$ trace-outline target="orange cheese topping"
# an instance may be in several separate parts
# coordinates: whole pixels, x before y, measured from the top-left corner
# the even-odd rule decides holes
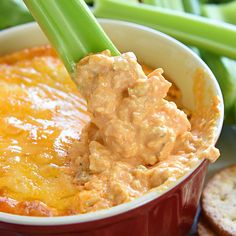
[[[70,78],[62,64],[51,49],[47,47],[31,49],[0,58],[0,175],[0,211],[7,211],[20,214],[39,215],[46,215],[69,214],[74,211],[79,211],[73,203],[79,188],[73,184],[73,178],[70,174],[70,169],[68,165],[67,153],[69,148],[75,140],[79,140],[82,127],[89,119],[87,114],[84,100],[80,96],[76,87]],[[29,209],[34,209],[34,213]]]

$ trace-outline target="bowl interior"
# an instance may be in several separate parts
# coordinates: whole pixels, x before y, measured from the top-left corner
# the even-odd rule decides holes
[[[220,109],[221,115],[218,121],[217,128],[217,139],[220,133],[223,121],[223,101],[221,92],[217,82],[212,73],[203,61],[188,48],[174,39],[166,35],[148,28],[130,23],[111,20],[99,20],[102,26],[119,50],[123,52],[128,51],[132,51],[136,54],[139,61],[154,68],[162,67],[166,73],[180,89],[183,95],[183,105],[189,109],[194,110],[194,106],[193,79],[195,71],[200,68],[204,71],[204,79],[215,95],[217,94],[221,100]],[[78,216],[59,217],[52,219],[46,219],[34,217],[15,216],[4,213],[0,213],[0,217],[4,215],[4,221],[16,223],[33,224],[41,225],[60,224],[89,221],[99,219],[124,212],[144,204],[156,198],[159,195],[153,191],[131,202],[120,205],[111,209],[99,211],[94,213],[90,213]],[[36,23],[31,23],[0,32],[0,45],[5,45],[0,48],[0,55],[35,46],[39,46],[48,43],[46,38]],[[211,102],[211,98],[207,92],[203,94],[206,98],[206,102]],[[194,169],[178,181],[176,185],[194,171]]]

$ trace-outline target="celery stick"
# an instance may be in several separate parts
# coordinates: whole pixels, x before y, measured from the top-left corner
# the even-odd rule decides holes
[[[59,54],[64,64],[69,72],[73,72],[75,63],[76,63],[82,58],[90,53],[99,52],[109,48],[113,55],[119,55],[118,51],[104,32],[96,20],[83,0],[51,0],[47,1],[43,0],[24,0],[31,13],[40,25],[48,38]]]
[[[223,57],[219,58],[218,56],[203,52],[202,55],[203,58],[209,66],[215,75],[218,81],[222,91],[224,97],[225,111],[225,123],[236,123],[236,61]],[[202,14],[207,17],[222,21],[226,21],[233,24],[236,24],[236,2],[223,4],[213,5],[204,4],[202,8]]]
[[[206,51],[201,50],[199,51],[198,49],[198,54],[202,57],[211,69],[212,71],[215,75],[218,81],[222,91],[224,97],[225,107],[225,121],[226,119],[228,123],[229,122],[235,121],[233,112],[231,112],[234,105],[235,100],[236,96],[236,64],[234,67],[233,65],[234,61],[215,55]],[[196,15],[200,15],[201,13],[201,6],[200,1],[196,0],[179,0],[175,2],[181,1],[178,3],[183,3],[184,9],[186,12],[191,13]],[[178,6],[175,10],[181,10]]]
[[[185,12],[200,16],[201,16],[202,6],[202,4],[200,4],[200,0],[183,0],[183,4]]]
[[[224,96],[225,114],[225,120],[227,123],[231,123],[236,121],[236,113],[232,113],[232,110],[235,105],[236,101],[236,62],[227,58],[223,57],[220,57],[210,53],[201,50],[201,55],[202,59],[206,62],[216,77],[221,88],[223,96]]]
[[[221,21],[227,22],[232,24],[236,24],[236,1],[232,1],[232,2],[221,4],[203,4],[202,10],[202,14],[210,18],[217,19]]]
[[[200,3],[205,4],[205,3],[214,4],[221,4],[228,3],[236,0],[200,0]]]
[[[183,11],[183,6],[181,0],[143,0],[142,3],[148,4],[150,5],[157,6],[165,8],[174,10],[178,10]]]
[[[154,6],[158,6],[168,9],[170,9],[182,12],[184,12],[184,5],[182,0],[166,0],[162,0],[162,2],[164,1],[164,4],[161,4],[157,5],[157,3],[146,3]],[[199,54],[198,49],[195,47],[189,47],[197,54]],[[145,3],[146,1],[144,0],[143,2]]]
[[[142,0],[142,3],[153,5],[160,6],[162,6],[161,0]]]
[[[162,6],[163,8],[175,10],[180,11],[184,11],[182,1],[180,0],[159,0],[162,2]]]
[[[85,0],[85,1],[87,4],[92,5],[94,2],[94,0]],[[139,0],[127,0],[125,1],[135,2],[139,2]],[[149,1],[155,1],[155,0],[146,0]],[[157,0],[156,1],[160,1],[161,0]]]
[[[202,58],[208,65],[214,74],[220,85],[224,99],[225,111],[225,122],[228,123],[232,123],[236,121],[236,112],[234,112],[234,108],[236,103],[236,62],[227,58],[218,56],[213,54],[206,51],[201,50],[200,55]],[[189,13],[200,14],[198,10],[195,9],[200,9],[200,3],[196,1],[195,1],[194,5],[192,0],[184,0],[184,2],[185,10],[189,12]],[[219,19],[219,15],[218,14],[214,15],[214,11],[208,16],[216,18],[214,19]],[[198,4],[199,6],[196,5]]]
[[[19,0],[1,0],[0,3],[0,30],[5,28],[28,22],[30,22],[34,20],[33,18],[30,14],[28,10],[24,4],[23,1]]]
[[[98,17],[110,18],[130,21],[136,23],[148,26],[161,31],[170,35],[187,44],[208,50],[219,55],[224,55],[236,59],[236,27],[229,24],[216,22],[216,21],[206,19],[203,17],[194,16],[190,14],[182,13],[176,11],[150,6],[146,4],[142,4],[126,2],[122,0],[119,1],[115,0],[97,0],[94,9],[94,14]]]

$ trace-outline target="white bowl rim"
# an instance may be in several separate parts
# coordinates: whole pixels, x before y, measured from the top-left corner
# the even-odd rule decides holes
[[[20,225],[43,226],[67,225],[84,223],[93,221],[100,220],[121,214],[137,208],[142,206],[156,199],[170,191],[186,179],[202,164],[204,160],[200,160],[198,164],[185,175],[176,181],[176,183],[165,191],[161,192],[161,194],[154,190],[148,193],[129,202],[121,204],[117,206],[110,208],[89,213],[68,216],[48,217],[40,217],[26,216],[16,215],[8,213],[0,212],[0,222],[2,222]],[[121,25],[133,27],[138,29],[144,31],[157,35],[176,44],[188,53],[197,60],[208,74],[210,79],[214,80],[213,81],[214,88],[221,102],[219,109],[220,109],[220,116],[218,120],[215,143],[218,139],[223,125],[224,110],[222,94],[218,83],[215,77],[204,61],[193,52],[186,46],[177,40],[159,31],[152,29],[148,27],[129,22],[116,20],[106,19],[99,19],[99,23],[111,23],[115,25]],[[33,22],[16,26],[0,31],[0,37],[5,34],[21,31],[23,29],[28,29],[36,27],[37,23]]]

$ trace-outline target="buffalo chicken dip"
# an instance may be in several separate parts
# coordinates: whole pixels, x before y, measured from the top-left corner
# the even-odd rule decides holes
[[[73,83],[62,64],[50,47],[29,49],[0,58],[0,211],[23,215],[38,216],[52,216],[77,214],[90,212],[111,207],[130,201],[151,191],[161,192],[169,188],[181,177],[198,164],[200,160],[206,158],[212,161],[218,159],[219,153],[214,146],[214,126],[219,114],[217,98],[213,99],[212,107],[205,107],[201,104],[195,104],[201,108],[198,113],[187,111],[180,105],[181,95],[177,88],[164,78],[162,69],[157,69],[151,72],[144,66],[145,74],[133,53],[125,53],[119,56],[112,57],[108,51],[88,56],[80,61],[77,66],[76,80],[78,87]],[[198,82],[202,74],[198,73]],[[195,85],[196,91],[200,89]]]

